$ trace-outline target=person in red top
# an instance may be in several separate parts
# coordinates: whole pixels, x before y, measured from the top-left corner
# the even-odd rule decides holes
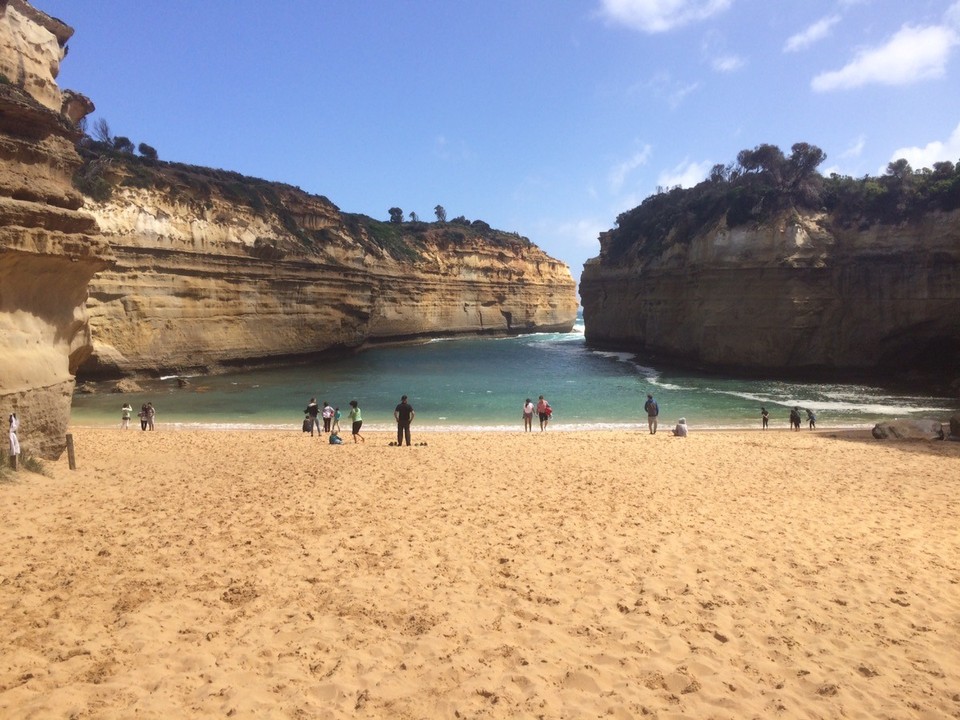
[[[537,411],[539,418],[541,431],[545,430],[549,422],[549,420],[552,414],[552,409],[549,403],[545,399],[543,395],[540,395],[537,405]]]

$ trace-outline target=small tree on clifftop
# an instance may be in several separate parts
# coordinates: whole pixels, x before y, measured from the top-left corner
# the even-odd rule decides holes
[[[437,205],[434,210],[438,222],[442,223],[446,222],[446,212],[442,205]]]
[[[388,210],[390,217],[390,222],[399,224],[403,222],[403,216],[404,214],[401,208],[397,207],[393,207]]]

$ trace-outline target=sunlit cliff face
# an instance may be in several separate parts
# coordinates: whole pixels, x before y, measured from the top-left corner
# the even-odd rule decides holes
[[[82,196],[72,188],[71,175],[80,162],[73,145],[77,133],[72,122],[61,115],[62,96],[54,81],[63,53],[62,45],[73,31],[22,2],[11,0],[0,10],[0,70],[10,82],[0,85],[0,409],[4,415],[15,410],[20,420],[20,441],[26,453],[55,458],[63,449],[76,368],[92,350],[85,311],[88,282],[95,272],[108,266],[109,249],[100,239],[94,218],[81,211]]]

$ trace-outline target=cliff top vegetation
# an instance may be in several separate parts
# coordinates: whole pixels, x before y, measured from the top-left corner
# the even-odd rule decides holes
[[[497,230],[482,220],[467,220],[463,215],[447,222],[443,206],[436,206],[437,222],[423,222],[412,212],[409,222],[404,222],[402,210],[391,208],[386,222],[361,214],[343,212],[325,196],[312,195],[295,186],[243,175],[237,172],[160,160],[156,149],[144,143],[137,146],[127,137],[112,135],[106,122],[101,119],[95,126],[93,137],[85,133],[76,146],[83,162],[73,177],[75,188],[99,203],[109,201],[118,187],[151,189],[164,193],[173,201],[196,206],[198,214],[211,207],[215,199],[247,207],[256,217],[275,218],[305,253],[337,241],[339,234],[345,233],[373,252],[381,252],[401,261],[415,262],[429,243],[443,247],[464,247],[479,244],[500,248],[532,248],[532,242],[517,233]],[[306,205],[319,209],[332,220],[326,228],[305,227],[300,218]],[[255,249],[264,258],[283,258],[284,249],[266,245]]]
[[[931,212],[960,209],[960,163],[938,162],[930,169],[913,170],[903,158],[890,163],[883,176],[855,178],[833,174],[826,178],[816,170],[827,157],[821,149],[807,143],[796,143],[787,157],[776,145],[765,144],[739,152],[735,163],[714,165],[707,179],[689,189],[680,188],[660,189],[637,207],[618,216],[616,227],[606,235],[601,260],[616,261],[632,249],[646,256],[658,254],[664,247],[674,243],[689,243],[694,237],[723,223],[728,227],[765,223],[785,211],[810,210],[828,213],[830,222],[841,228],[865,229],[875,224],[897,224],[917,220]]]

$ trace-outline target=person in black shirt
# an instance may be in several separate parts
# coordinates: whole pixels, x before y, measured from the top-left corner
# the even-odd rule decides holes
[[[410,426],[415,416],[414,408],[408,402],[407,396],[403,395],[400,403],[395,407],[394,416],[397,423],[397,446],[401,446],[404,438],[407,446],[411,446],[411,441]]]

